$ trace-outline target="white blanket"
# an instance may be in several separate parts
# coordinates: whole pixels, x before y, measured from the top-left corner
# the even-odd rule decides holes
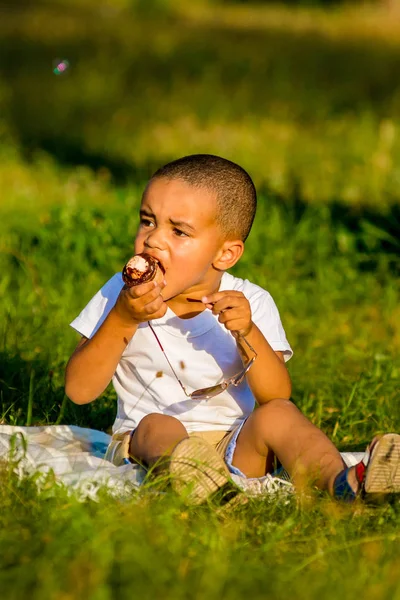
[[[0,425],[0,462],[7,463],[21,478],[38,472],[44,475],[36,479],[39,488],[48,473],[52,471],[57,482],[65,486],[81,500],[89,499],[98,500],[98,493],[101,488],[106,488],[109,493],[118,497],[127,497],[139,488],[145,477],[146,471],[138,465],[125,465],[118,467],[103,459],[111,437],[100,431],[68,425],[33,427],[25,427]],[[293,489],[292,484],[270,475],[259,479],[246,479],[233,475],[234,481],[250,495],[257,495],[275,493],[291,493]],[[364,453],[343,453],[342,457],[348,466],[356,464],[363,458]]]
[[[117,467],[103,458],[111,437],[100,431],[67,425],[35,427],[24,427],[0,425],[0,461],[11,463],[15,472],[21,477],[37,472],[45,474],[53,471],[57,481],[72,490],[83,500],[87,498],[96,500],[100,487],[106,487],[109,493],[116,496],[126,496],[139,487],[145,477],[145,471],[137,465],[126,465]]]

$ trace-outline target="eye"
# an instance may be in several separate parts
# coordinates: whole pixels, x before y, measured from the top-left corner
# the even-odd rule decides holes
[[[181,230],[175,227],[173,230],[176,236],[181,237],[188,237],[188,234]]]
[[[155,224],[149,219],[145,217],[141,217],[140,222],[141,225],[146,227],[150,227],[151,226]]]

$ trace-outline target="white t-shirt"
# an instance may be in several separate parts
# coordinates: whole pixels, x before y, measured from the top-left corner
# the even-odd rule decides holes
[[[188,432],[207,430],[228,430],[240,423],[252,412],[256,402],[246,380],[236,387],[231,385],[224,392],[208,400],[192,400],[185,395],[169,366],[148,324],[141,323],[123,353],[112,380],[118,397],[118,412],[113,428],[114,433],[134,429],[145,415],[155,413],[173,416],[180,420]],[[152,321],[153,327],[175,371],[189,393],[197,389],[214,385],[240,371],[242,364],[233,336],[218,322],[218,318],[207,309],[194,318],[180,319],[169,307],[164,317]],[[274,350],[283,352],[287,361],[293,354],[282,326],[278,310],[270,294],[259,286],[224,272],[219,290],[235,290],[243,292],[250,304],[253,320]],[[100,290],[70,325],[82,335],[90,339],[100,326],[114,305],[123,286],[121,274],[116,274]]]

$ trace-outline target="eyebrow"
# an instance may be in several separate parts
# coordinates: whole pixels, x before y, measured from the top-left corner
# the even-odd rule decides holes
[[[183,221],[176,221],[170,218],[169,220],[172,225],[186,229],[191,230],[189,231],[195,232],[195,228],[188,223]]]
[[[171,218],[169,218],[169,222],[173,225],[177,227],[181,227],[190,231],[194,232],[196,231],[194,227],[188,223],[184,221],[179,220],[175,220]],[[141,209],[140,212],[140,216],[146,216],[155,218],[155,217],[154,213],[150,210],[145,209]]]
[[[155,217],[154,213],[150,210],[142,209],[140,209],[140,216],[144,215],[147,216],[151,217]]]

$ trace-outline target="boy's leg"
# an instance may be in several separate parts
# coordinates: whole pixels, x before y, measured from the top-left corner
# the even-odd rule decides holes
[[[162,459],[168,457],[179,442],[188,437],[187,430],[179,420],[171,416],[153,413],[146,416],[141,420],[132,437],[130,443],[130,455],[151,469],[157,462],[161,467]]]
[[[130,455],[152,469],[153,474],[162,474],[167,467],[172,478],[171,484],[177,493],[185,495],[188,502],[194,504],[199,504],[205,501],[209,496],[220,492],[218,499],[223,503],[233,500],[241,493],[240,489],[232,483],[229,472],[223,459],[218,453],[213,446],[200,437],[190,437],[185,428],[179,421],[173,417],[153,413],[142,418],[131,439],[130,446]]]
[[[238,468],[248,477],[260,477],[273,470],[273,463],[275,455],[291,476],[296,486],[300,488],[311,483],[333,495],[335,478],[345,467],[339,452],[325,434],[310,422],[289,400],[275,399],[257,408],[246,421],[238,437],[232,464]],[[349,477],[349,483],[357,487],[355,476],[351,471]]]

